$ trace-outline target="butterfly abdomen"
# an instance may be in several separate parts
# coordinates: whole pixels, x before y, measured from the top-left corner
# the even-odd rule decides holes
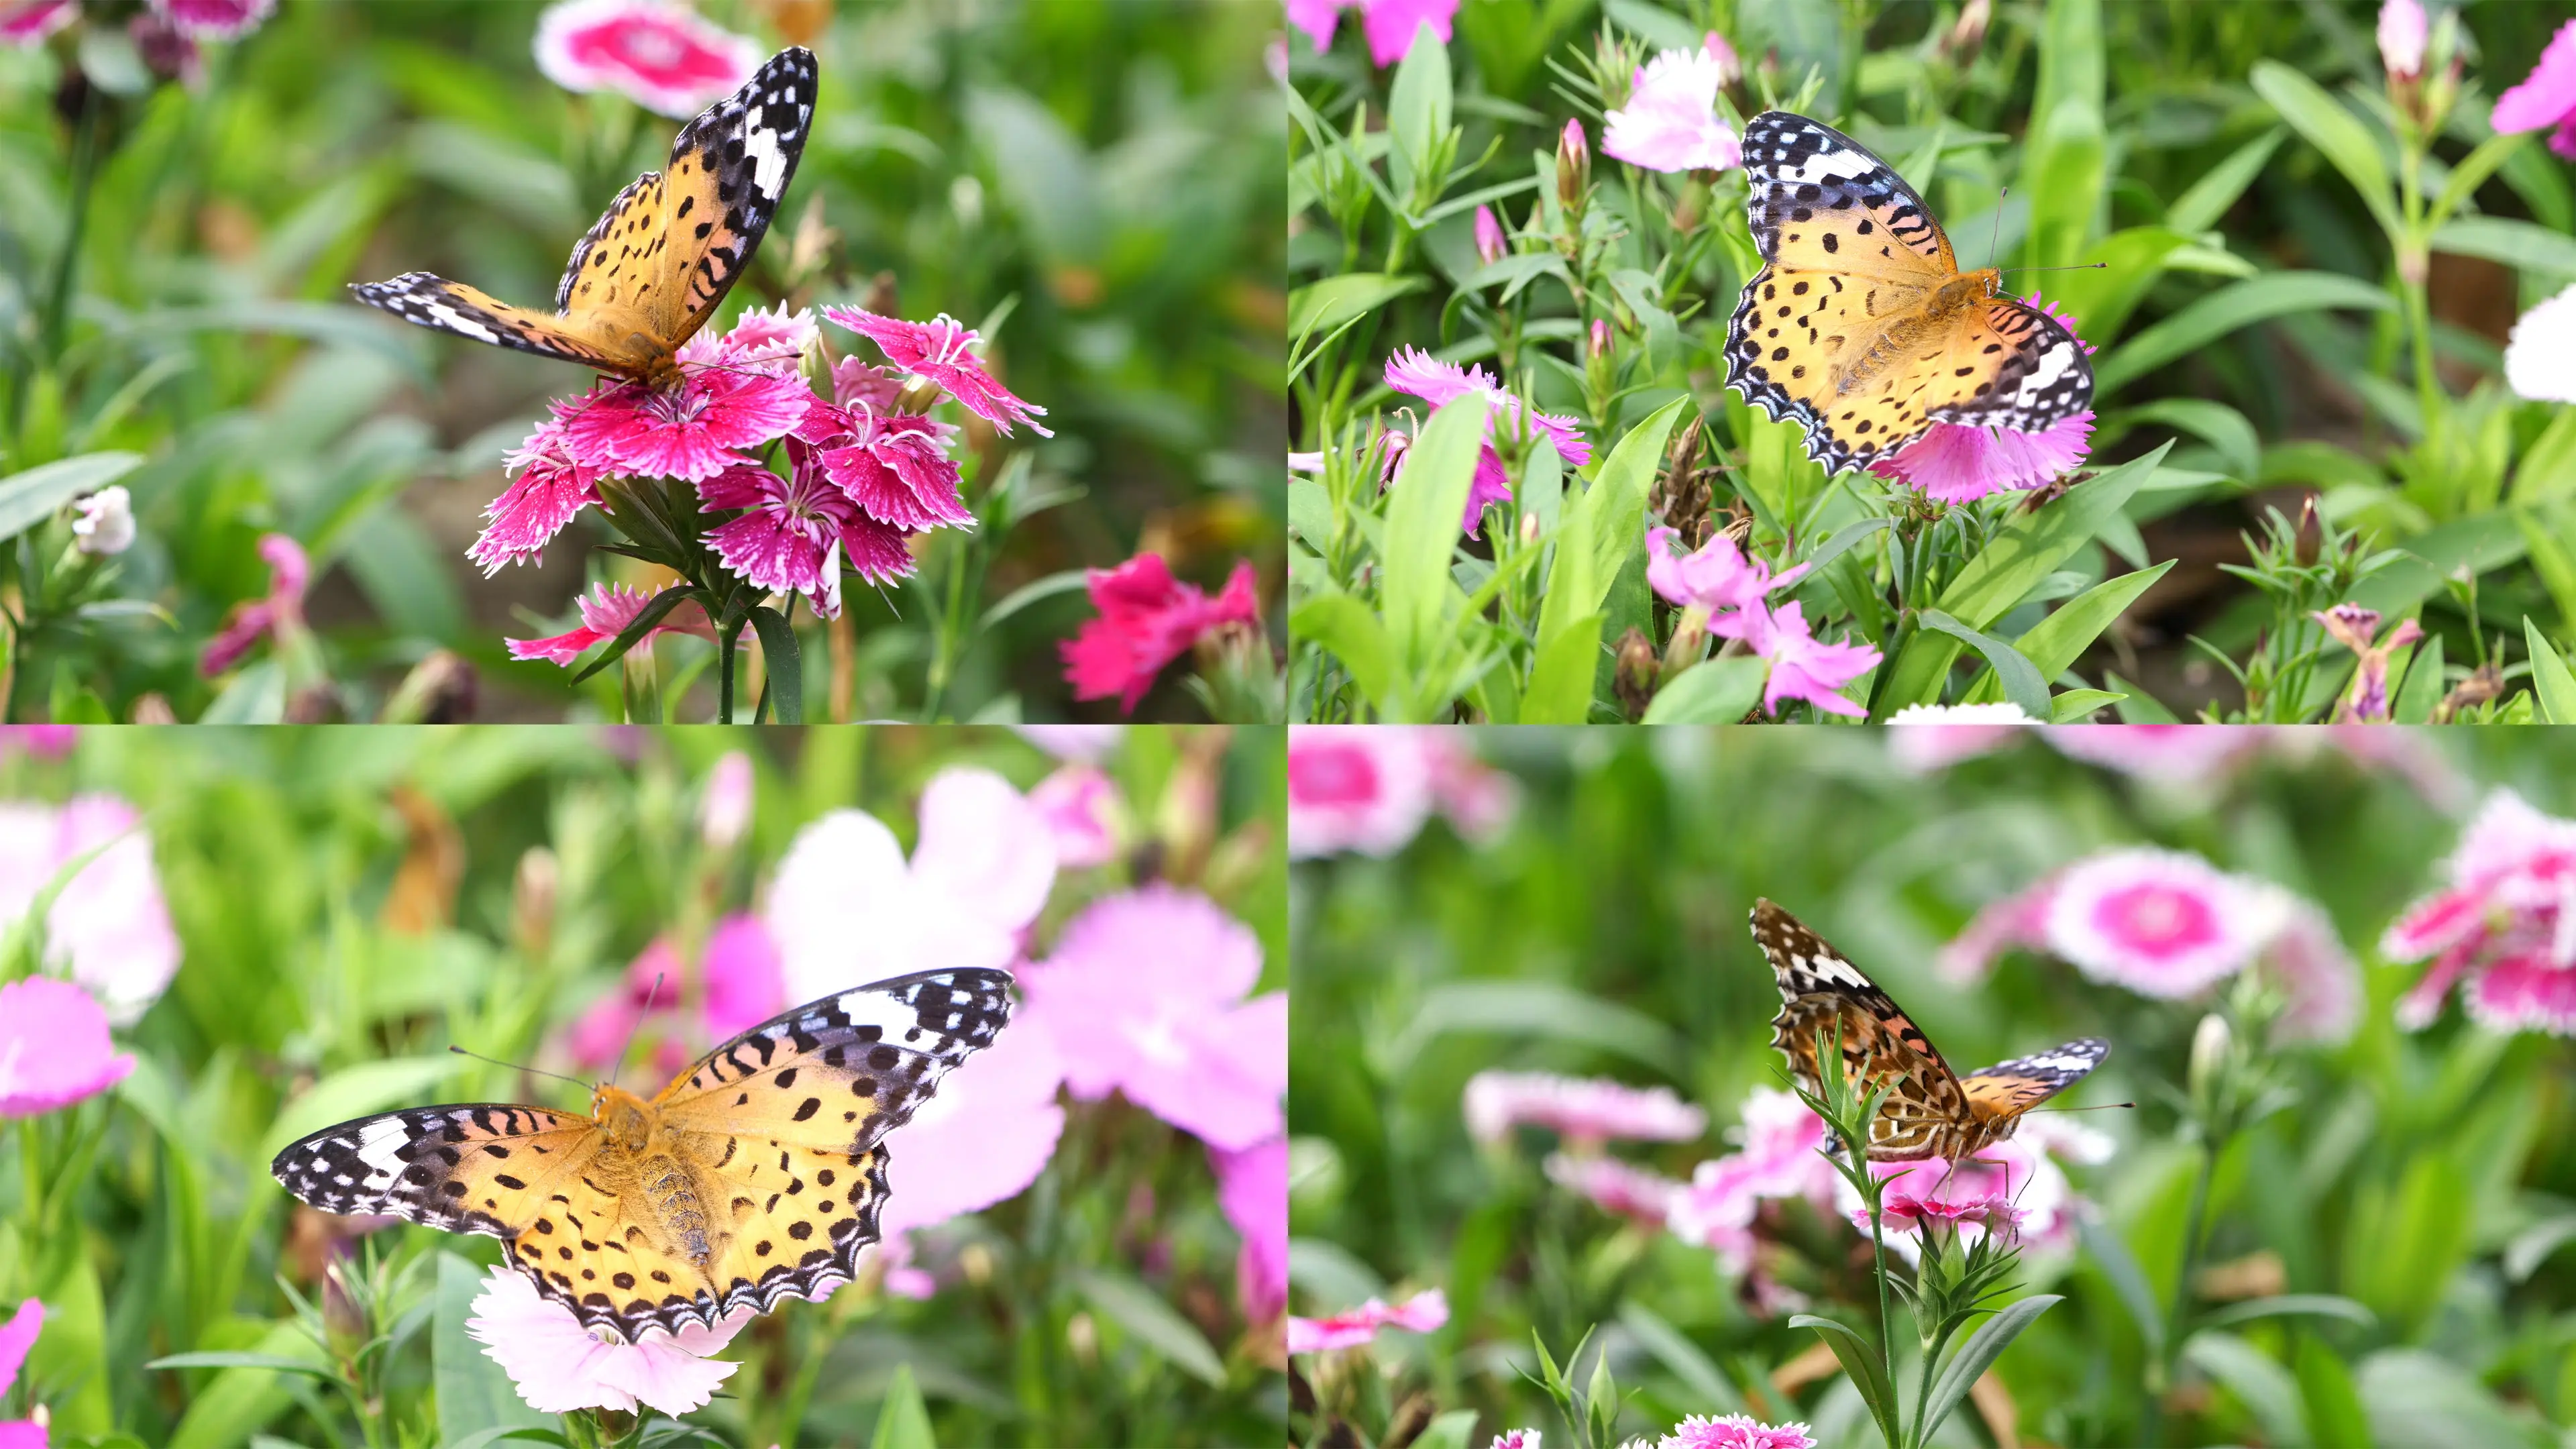
[[[712,1256],[707,1230],[708,1221],[690,1173],[670,1154],[658,1153],[643,1160],[639,1177],[644,1193],[665,1232],[666,1240],[678,1246],[683,1255],[703,1270]]]

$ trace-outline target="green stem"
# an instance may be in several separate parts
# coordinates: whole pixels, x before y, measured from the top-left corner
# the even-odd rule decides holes
[[[47,355],[58,364],[65,345],[70,298],[77,258],[84,236],[96,162],[96,98],[90,87],[84,82],[74,130],[71,164],[72,193],[67,225],[47,309],[45,333]]]
[[[719,700],[718,723],[733,724],[735,684],[735,655],[740,635],[748,621],[747,616],[722,629],[719,641]]]
[[[2191,1279],[2195,1269],[2212,1179],[2224,1142],[2206,1141],[2188,1202],[2173,1299],[2167,1315],[2166,1330],[2155,1361],[2150,1368],[2142,1443],[2153,1445],[2159,1442],[2163,1394],[2171,1382],[2172,1359],[2186,1334],[2184,1320],[2190,1304]]]

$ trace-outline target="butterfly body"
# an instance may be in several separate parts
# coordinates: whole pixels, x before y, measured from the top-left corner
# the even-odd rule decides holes
[[[1750,230],[1765,265],[1747,282],[1727,332],[1728,385],[1774,420],[1796,421],[1804,432],[1807,455],[1834,471],[1865,466],[1915,440],[1937,423],[1984,425],[2023,431],[2043,430],[2090,407],[2093,377],[2081,343],[2053,316],[2000,293],[1998,270],[1959,271],[1948,239],[1917,194],[1884,162],[1835,129],[1789,112],[1766,112],[1747,123],[1743,139]]]
[[[1822,1053],[1827,1041],[1838,1041],[1841,1075],[1863,1094],[1885,1085],[1887,1094],[1869,1125],[1868,1157],[1878,1161],[1961,1160],[2012,1136],[2024,1113],[2081,1080],[2108,1055],[2109,1042],[2084,1037],[2038,1054],[2002,1062],[1961,1078],[1889,995],[1802,923],[1769,900],[1759,900],[1751,913],[1752,932],[1772,967],[1783,1004],[1773,1023],[1773,1042],[1799,1087],[1822,1094]]]
[[[766,1312],[787,1296],[816,1298],[855,1275],[858,1250],[878,1238],[878,1212],[889,1190],[885,1137],[930,1097],[944,1073],[993,1040],[1008,1019],[1007,973],[967,969],[897,978],[806,1003],[715,1048],[650,1099],[609,1084],[596,1089],[588,1116],[521,1104],[459,1104],[388,1113],[323,1129],[281,1150],[271,1171],[295,1196],[326,1212],[387,1214],[443,1230],[502,1238],[506,1260],[587,1325],[633,1339],[646,1328],[712,1323],[745,1305]]]
[[[691,121],[676,137],[665,170],[646,173],[624,188],[573,250],[558,287],[553,314],[508,304],[472,287],[421,271],[351,288],[358,300],[433,330],[554,359],[577,362],[613,376],[667,389],[679,381],[678,349],[703,326],[750,262],[793,176],[812,121],[818,73],[812,52],[793,46],[770,58],[744,86]]]

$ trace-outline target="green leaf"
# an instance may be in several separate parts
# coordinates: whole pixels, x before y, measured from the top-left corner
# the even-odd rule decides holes
[[[1669,1073],[1680,1056],[1678,1042],[1665,1022],[1632,1008],[1598,999],[1566,986],[1544,981],[1464,981],[1443,983],[1426,990],[1399,1033],[1383,1048],[1381,1065],[1389,1078],[1403,1075],[1426,1045],[1444,1034],[1464,1032],[1519,1034],[1588,1045]]]
[[[143,1367],[148,1370],[164,1370],[207,1367],[260,1369],[304,1374],[327,1380],[337,1379],[336,1371],[329,1365],[278,1355],[243,1352],[197,1352],[167,1356],[149,1361]]]
[[[168,1449],[234,1449],[292,1404],[291,1393],[277,1370],[263,1364],[228,1367],[190,1398],[186,1411],[168,1442]],[[273,1323],[247,1356],[259,1359],[282,1359],[298,1364],[298,1373],[319,1371],[329,1378],[324,1352],[296,1323]]]
[[[2250,75],[2254,90],[2348,179],[2389,238],[2402,234],[2393,181],[2380,148],[2367,126],[2339,101],[2299,70],[2272,59],[2257,60]]]
[[[2226,1388],[2243,1403],[2261,1429],[2263,1443],[2287,1449],[2308,1449],[2303,1403],[2295,1379],[2279,1363],[2242,1338],[2213,1330],[2194,1334],[2183,1347],[2182,1356]]]
[[[1291,638],[1314,643],[1341,663],[1361,692],[1382,716],[1398,713],[1399,667],[1384,624],[1362,602],[1344,592],[1323,592],[1299,605],[1291,617]]]
[[[1760,703],[1769,668],[1763,660],[1748,656],[1733,656],[1699,662],[1660,687],[1641,720],[1648,724],[1735,724]]]
[[[1452,126],[1452,73],[1447,50],[1435,33],[1426,43],[1420,36],[1427,23],[1407,39],[1408,50],[1397,67],[1390,94],[1387,123],[1392,145],[1389,155],[1390,172],[1398,193],[1412,205],[1417,187],[1435,160],[1435,154]]]
[[[1025,609],[1047,599],[1086,588],[1089,570],[1082,568],[1073,568],[1047,575],[1013,591],[984,612],[978,622],[979,632],[990,633],[997,625]]]
[[[1918,617],[1923,627],[1951,636],[1977,649],[1988,661],[2007,700],[2016,705],[2032,720],[2048,720],[2052,713],[2046,681],[2034,665],[2007,642],[1970,628],[1938,609],[1926,609]]]
[[[2325,1446],[2372,1443],[2372,1436],[2367,1416],[2349,1367],[2317,1334],[2299,1334],[2292,1367],[2300,1389],[2311,1443]]]
[[[559,1430],[540,1426],[505,1426],[485,1428],[456,1439],[441,1438],[440,1443],[447,1449],[486,1449],[492,1445],[507,1442],[531,1442],[567,1446],[571,1443]],[[255,1440],[251,1449],[261,1449]]]
[[[783,613],[765,604],[753,608],[750,619],[761,643],[765,659],[764,692],[770,698],[776,724],[801,725],[803,667],[797,636]]]
[[[1527,724],[1581,725],[1588,722],[1601,646],[1603,611],[1596,611],[1560,623],[1551,631],[1543,632],[1538,640],[1529,682],[1519,704],[1519,723]]]
[[[2350,600],[2391,617],[2402,615],[2443,589],[2444,581],[2460,568],[2480,576],[2524,558],[2528,546],[2512,513],[2500,511],[2462,518],[2416,535],[2402,545],[2406,556],[2360,581],[2351,591]]]
[[[261,1144],[257,1155],[264,1162],[299,1138],[330,1125],[415,1102],[448,1078],[464,1059],[448,1054],[394,1058],[360,1063],[326,1074],[281,1109]]]
[[[1881,1429],[1885,1441],[1892,1445],[1902,1442],[1899,1436],[1899,1411],[1892,1387],[1877,1353],[1857,1332],[1832,1319],[1810,1314],[1797,1314],[1788,1319],[1790,1328],[1810,1328],[1817,1332],[1841,1364]]]
[[[2135,1325],[2151,1359],[2161,1355],[2165,1338],[2165,1318],[2160,1301],[2128,1244],[2113,1227],[2087,1216],[2078,1216],[2077,1225],[2080,1244],[2107,1279]]]
[[[2131,337],[2096,366],[2096,402],[2126,384],[2246,326],[2293,313],[2330,309],[2393,310],[2397,302],[2384,291],[2349,276],[2324,272],[2285,270],[2238,282],[2207,295]]]
[[[2398,724],[2425,724],[2430,721],[2433,710],[2447,691],[2442,640],[2436,635],[2415,646],[2401,684],[2392,699],[2391,720]]]
[[[2073,265],[2083,251],[2105,180],[2106,137],[2098,98],[2068,96],[2049,111],[2029,142],[2023,169],[2024,184],[2032,198],[2029,229],[2024,250],[2031,266]],[[2060,3],[2051,12],[2093,9],[2089,3]]]
[[[2051,698],[2051,723],[2062,724],[2080,723],[2101,710],[2116,706],[2130,697],[2126,693],[2085,688],[2064,690]]]
[[[2526,642],[2530,651],[2534,691],[2543,722],[2554,724],[2576,724],[2576,675],[2571,675],[2568,666],[2534,621],[2525,615]]]
[[[2438,225],[2471,199],[2479,187],[2532,136],[2526,132],[2492,134],[2453,167],[2428,215]]]
[[[2123,724],[2169,724],[2181,722],[2173,712],[2142,689],[2128,683],[2115,674],[2105,673],[2105,684],[2128,691],[2118,709]]]
[[[507,1374],[466,1331],[475,1300],[485,1284],[484,1270],[459,1254],[441,1252],[438,1256],[431,1338],[432,1372],[440,1442],[453,1444],[483,1433],[498,1435],[515,1430],[550,1426],[554,1420],[525,1404]]]
[[[2161,422],[2196,435],[2218,453],[2234,478],[2247,483],[2258,481],[2263,465],[2262,445],[2254,425],[2237,409],[2214,400],[2169,397],[2124,410],[2120,420],[2126,423]]]
[[[1112,1269],[1083,1269],[1073,1274],[1076,1282],[1093,1306],[1156,1353],[1205,1383],[1222,1387],[1226,1377],[1223,1363],[1198,1329],[1183,1315],[1133,1277]]]
[[[898,1363],[889,1382],[871,1441],[871,1449],[937,1449],[925,1402],[908,1363]]]
[[[2576,239],[2530,222],[2502,217],[2459,216],[2437,228],[2431,237],[2431,250],[2488,259],[2532,274],[2553,283],[2576,278]]]
[[[96,452],[59,460],[0,479],[0,539],[14,538],[52,515],[56,510],[82,495],[95,492],[131,472],[145,460],[140,454],[124,452]]]
[[[1435,411],[1409,450],[1391,489],[1384,529],[1382,593],[1384,616],[1398,655],[1408,669],[1419,672],[1437,651],[1451,608],[1462,599],[1449,571],[1484,437],[1488,407],[1482,396],[1468,393]]]
[[[1628,555],[1644,550],[1645,502],[1673,426],[1688,398],[1675,398],[1632,428],[1597,468],[1583,496],[1566,504],[1556,555],[1542,607],[1539,633],[1544,638],[1553,624],[1599,610]]]
[[[2086,269],[2056,274],[2047,280],[2047,291],[2061,311],[2076,318],[2081,335],[2099,345],[2118,335],[2131,313],[2165,271],[2169,257],[2193,245],[2191,237],[2164,225],[2122,229],[2082,250],[2078,260]]]
[[[2110,578],[2067,601],[2015,641],[2015,647],[2049,680],[2062,675],[2127,608],[2176,564],[2170,559],[2151,567]],[[1981,678],[1965,697],[1965,702],[1993,702],[2002,698],[1998,681]]]
[[[1740,1412],[1744,1406],[1738,1393],[1714,1364],[1688,1337],[1634,1297],[1625,1297],[1618,1308],[1619,1320],[1637,1342],[1681,1382],[1694,1402],[1716,1413]]]
[[[1926,1441],[2017,1336],[2050,1307],[2063,1300],[2061,1295],[2041,1295],[2017,1300],[1981,1324],[1956,1350],[1941,1370],[1914,1431],[1918,1442]]]
[[[2286,135],[2286,129],[2275,126],[2244,145],[2201,176],[2168,208],[2164,223],[2178,232],[2199,234],[2216,227],[2261,170]]]
[[[1348,273],[1324,279],[1290,293],[1287,328],[1291,340],[1300,346],[1311,334],[1336,327],[1428,285],[1428,279],[1418,275],[1392,275],[1376,273]]]
[[[2341,1318],[2364,1328],[2376,1327],[2377,1317],[2366,1306],[2352,1299],[2329,1294],[2284,1294],[2232,1303],[2202,1315],[2199,1322],[2205,1327],[2222,1328],[2261,1318],[2284,1316],[2304,1316]]]
[[[1412,1441],[1414,1449],[1469,1449],[1471,1435],[1479,1417],[1476,1409],[1459,1409],[1440,1414]]]

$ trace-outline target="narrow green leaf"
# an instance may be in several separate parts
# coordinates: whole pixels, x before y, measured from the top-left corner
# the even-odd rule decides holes
[[[978,622],[979,632],[988,633],[1001,623],[1021,611],[1046,599],[1083,589],[1088,581],[1088,569],[1074,568],[1047,575],[1013,591],[982,614]]]
[[[327,1074],[281,1108],[257,1153],[262,1163],[302,1136],[330,1125],[416,1101],[451,1075],[463,1059],[450,1054],[393,1058],[359,1063]]]
[[[2305,1415],[2296,1381],[2286,1368],[2241,1337],[2213,1330],[2194,1334],[2183,1346],[2182,1356],[2232,1393],[2251,1414],[2262,1432],[2261,1442],[2285,1449],[2308,1449]]]
[[[98,452],[62,459],[0,479],[0,539],[13,538],[39,523],[76,497],[97,491],[131,472],[145,460],[140,454],[125,452]]]
[[[871,1441],[871,1449],[937,1449],[926,1406],[909,1364],[898,1364],[888,1385]]]
[[[457,1253],[438,1254],[431,1339],[432,1371],[440,1443],[454,1444],[482,1433],[504,1434],[513,1430],[549,1426],[553,1420],[526,1405],[502,1368],[467,1331],[473,1304],[486,1279],[482,1269]]]
[[[2128,683],[2115,674],[2105,673],[2105,684],[2126,690],[2126,694],[2118,709],[2121,724],[2169,724],[2181,722],[2173,712],[2142,689]]]
[[[1618,1311],[1619,1320],[1636,1340],[1688,1389],[1694,1401],[1716,1413],[1741,1412],[1743,1405],[1740,1396],[1713,1362],[1685,1335],[1634,1297],[1624,1298]]]
[[[2350,1368],[2320,1336],[2312,1333],[2299,1335],[2293,1358],[2293,1372],[2301,1392],[2310,1441],[2321,1446],[2372,1443],[2372,1430]]]
[[[1539,638],[1529,683],[1520,701],[1520,723],[1578,725],[1588,723],[1601,646],[1602,611],[1597,610],[1563,622]]]
[[[1414,35],[1407,37],[1407,51],[1397,67],[1389,97],[1388,120],[1390,173],[1398,193],[1412,205],[1416,188],[1434,159],[1433,155],[1451,127],[1453,99],[1450,57],[1436,33],[1426,40],[1421,35],[1425,26],[1418,26]]]
[[[198,1352],[167,1356],[149,1361],[143,1366],[148,1370],[169,1370],[187,1368],[242,1368],[304,1374],[328,1380],[337,1378],[336,1372],[331,1366],[278,1355],[243,1352]]]
[[[1478,1411],[1472,1408],[1452,1410],[1437,1416],[1413,1441],[1413,1449],[1469,1449],[1470,1437],[1479,1417]]]
[[[1338,660],[1370,703],[1383,715],[1393,712],[1398,688],[1398,664],[1384,624],[1360,600],[1338,590],[1311,597],[1296,608],[1291,617],[1291,639],[1314,643]]]
[[[2126,423],[2161,422],[2188,431],[2211,445],[2237,480],[2250,483],[2259,479],[2263,463],[2261,441],[2252,423],[2238,410],[2226,404],[2206,399],[2169,397],[2124,410],[2120,419]]]
[[[1404,1075],[1420,1052],[1434,1040],[1448,1033],[1488,1032],[1532,1036],[1590,1046],[1669,1073],[1682,1055],[1676,1037],[1665,1023],[1641,1011],[1595,998],[1569,987],[1541,981],[1464,981],[1440,984],[1427,990],[1398,1035],[1384,1047],[1382,1065],[1388,1078]]]
[[[2568,666],[2534,621],[2525,615],[2526,642],[2530,652],[2534,691],[2543,722],[2554,724],[2576,724],[2576,675],[2571,675]]]
[[[626,654],[645,638],[647,634],[681,603],[693,596],[693,591],[685,585],[675,584],[654,596],[592,662],[573,676],[572,683],[579,683]]]
[[[2428,723],[2435,707],[2447,691],[2442,640],[2434,635],[2414,648],[2401,684],[2393,697],[2391,709],[2392,722],[2403,725]]]
[[[2114,1228],[2088,1217],[2079,1217],[2077,1223],[2080,1245],[2102,1271],[2132,1319],[2151,1358],[2162,1354],[2166,1331],[2163,1308],[2136,1257]]]
[[[2337,99],[2297,69],[2272,59],[2257,60],[2250,75],[2253,89],[2348,179],[2388,236],[2395,237],[2401,232],[2393,181],[2380,149],[2365,124]]]
[[[2167,443],[2071,489],[2063,498],[2034,512],[2017,512],[1943,590],[1937,607],[1972,628],[1985,629],[2028,594],[2095,535],[2154,472],[2172,445]]]
[[[1542,606],[1540,634],[1544,637],[1551,624],[1599,609],[1630,554],[1643,551],[1646,530],[1645,503],[1671,430],[1689,399],[1676,398],[1629,430],[1598,467],[1581,498],[1568,503],[1554,568]],[[1589,557],[1577,563],[1566,556],[1580,541],[1589,543]]]
[[[1092,1305],[1157,1354],[1206,1383],[1222,1387],[1226,1377],[1223,1363],[1199,1330],[1186,1317],[1132,1276],[1105,1268],[1076,1271],[1075,1281]]]
[[[2453,167],[2428,216],[2438,225],[2451,216],[2474,195],[2477,189],[2532,137],[2527,131],[2491,135]]]
[[[2151,567],[2110,578],[2067,601],[2016,640],[2015,647],[2045,678],[2054,679],[2070,668],[2118,617],[2172,568],[2176,561],[2168,559]],[[1965,702],[1996,702],[2002,697],[1998,681],[1984,677],[1965,695]]]
[[[1918,615],[1924,628],[1944,633],[1977,649],[1988,660],[2005,698],[2022,709],[2023,713],[2034,720],[2049,720],[2052,711],[2045,679],[2029,660],[2020,654],[2012,645],[1967,626],[1938,609],[1928,609]]]
[[[1382,596],[1386,621],[1398,655],[1408,669],[1419,670],[1434,653],[1452,605],[1460,596],[1449,570],[1486,429],[1487,403],[1481,395],[1467,394],[1436,410],[1408,451],[1390,492],[1384,528]]]
[[[2065,690],[2051,698],[2051,723],[2068,724],[2085,722],[2087,718],[2103,709],[2116,706],[2130,697],[2125,693],[2087,688]]]
[[[803,667],[797,635],[783,614],[766,604],[754,607],[750,619],[761,643],[765,661],[764,691],[770,697],[776,724],[801,725]]]
[[[1789,1318],[1789,1327],[1814,1329],[1838,1359],[1880,1428],[1885,1441],[1892,1445],[1902,1442],[1899,1436],[1900,1421],[1897,1400],[1882,1363],[1874,1350],[1857,1332],[1830,1318],[1800,1313]]]
[[[2285,1316],[2331,1317],[2343,1319],[2364,1328],[2375,1327],[2378,1320],[2368,1307],[2350,1298],[2326,1294],[2284,1294],[2232,1303],[2202,1315],[2199,1321],[2205,1327],[2222,1328],[2261,1318]]]
[[[2241,147],[2200,177],[2168,208],[2165,223],[2176,231],[2198,235],[2215,227],[2252,182],[2288,132],[2277,125]]]
[[[1287,333],[1295,343],[1302,344],[1310,334],[1339,326],[1427,285],[1427,277],[1370,273],[1349,273],[1330,277],[1294,291],[1289,298]]]
[[[1643,724],[1735,724],[1760,703],[1769,668],[1763,660],[1747,656],[1735,656],[1699,662],[1660,688],[1643,716]]]
[[[2126,384],[2246,326],[2291,313],[2331,309],[2392,310],[2398,305],[2387,292],[2351,277],[2329,272],[2286,271],[2271,273],[2219,289],[2134,335],[2104,358],[2095,369],[2097,403]]]
[[[2047,1309],[2062,1300],[2062,1296],[2042,1294],[2015,1301],[1980,1324],[1954,1352],[1940,1372],[1914,1432],[1918,1442],[1927,1442],[1952,1410],[2022,1331]]]
[[[2436,229],[2431,239],[2431,250],[2488,259],[2533,274],[2552,284],[2576,277],[2576,239],[2531,222],[2502,217],[2466,216],[2452,219]]]

